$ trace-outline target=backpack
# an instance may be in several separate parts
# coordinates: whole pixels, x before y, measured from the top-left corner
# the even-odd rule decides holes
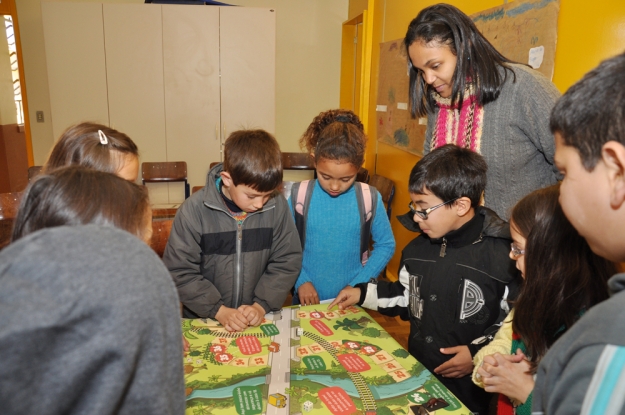
[[[366,183],[356,182],[354,184],[358,205],[361,228],[361,235],[360,246],[361,262],[364,267],[369,257],[372,221],[376,214],[378,191]],[[296,227],[299,233],[302,250],[304,250],[305,242],[307,213],[310,203],[316,180],[312,179],[293,184],[291,191],[291,203],[294,214]]]

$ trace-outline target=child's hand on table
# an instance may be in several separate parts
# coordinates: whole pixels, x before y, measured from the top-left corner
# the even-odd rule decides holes
[[[473,360],[468,346],[462,345],[458,346],[445,348],[441,348],[440,352],[446,355],[454,354],[454,356],[433,370],[434,372],[444,377],[453,378],[461,378],[473,372]]]
[[[246,317],[247,321],[250,326],[258,326],[262,321],[264,317],[265,313],[264,308],[257,303],[252,304],[254,305],[243,305],[238,308],[238,311],[242,313]]]
[[[311,282],[307,282],[303,284],[298,288],[298,294],[299,300],[301,305],[315,305],[320,303],[319,299],[318,294],[314,286]]]
[[[219,322],[219,323],[223,325],[227,331],[241,331],[245,330],[248,326],[248,320],[239,310],[227,307],[222,305],[217,313],[215,317]]]
[[[361,292],[360,288],[348,286],[341,290],[332,303],[328,306],[328,310],[332,309],[336,305],[338,305],[339,310],[343,310],[348,307],[355,304],[360,300]]]

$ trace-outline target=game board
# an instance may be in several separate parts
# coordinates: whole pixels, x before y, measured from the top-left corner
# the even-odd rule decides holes
[[[363,414],[367,415],[380,414],[388,415],[469,414],[469,410],[428,371],[403,348],[360,307],[352,307],[343,311],[327,311],[324,305],[284,308],[280,313],[267,315],[259,327],[249,329],[242,333],[228,333],[217,323],[211,320],[183,320],[183,334],[190,343],[190,350],[184,354],[184,362],[187,402],[186,414],[200,415],[316,414],[339,415]]]

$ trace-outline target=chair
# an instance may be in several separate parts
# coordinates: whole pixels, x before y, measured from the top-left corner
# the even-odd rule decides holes
[[[389,179],[380,175],[374,174],[369,181],[369,185],[375,187],[378,191],[381,197],[383,202],[386,206],[386,212],[390,222],[391,218],[391,209],[392,201],[394,197],[395,189],[394,183]],[[379,278],[386,279],[386,266],[381,272],[378,277]]]
[[[35,177],[40,174],[43,166],[32,166],[28,168],[28,182],[30,183],[34,177]]]
[[[308,153],[286,152],[282,152],[282,162],[283,170],[301,170],[299,171],[308,170],[313,171],[313,178],[317,178],[313,157]],[[292,185],[296,182],[293,181],[283,181],[281,191],[285,198],[289,197]]]
[[[310,154],[308,153],[282,152],[282,161],[283,169],[290,170],[315,170],[314,160]]]
[[[192,189],[191,193],[194,194],[198,191],[200,191],[205,186],[193,186]]]
[[[185,185],[185,199],[190,196],[190,188],[187,179],[187,164],[183,161],[178,161],[174,162],[146,162],[142,163],[142,184],[149,183],[183,182]]]
[[[379,175],[375,174],[370,178],[369,184],[377,189],[381,196],[382,200],[385,204],[387,208],[387,214],[390,222],[391,218],[391,207],[392,201],[394,197],[395,189],[394,183],[389,179]]]
[[[0,194],[0,250],[10,243],[12,233],[14,220],[16,216],[21,199],[22,193],[15,192],[13,193],[4,193]]]
[[[369,173],[367,169],[363,167],[361,167],[358,172],[356,177],[356,181],[364,183],[369,183],[370,178],[369,177]]]
[[[150,243],[150,247],[156,252],[158,256],[162,258],[169,236],[173,222],[173,219],[153,219],[152,224],[153,232],[152,237]]]

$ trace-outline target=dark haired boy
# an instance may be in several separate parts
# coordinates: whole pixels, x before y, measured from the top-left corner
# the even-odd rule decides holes
[[[509,311],[506,302],[511,286],[515,286],[517,274],[509,255],[511,241],[508,224],[502,220],[492,211],[479,205],[486,183],[487,166],[482,156],[470,150],[447,144],[431,152],[418,162],[412,170],[409,182],[410,212],[397,218],[407,229],[422,233],[403,249],[398,281],[362,284],[342,290],[330,307],[338,304],[340,308],[356,303],[389,316],[399,315],[410,322],[409,352],[428,369],[472,411],[486,415],[491,395],[474,385],[469,375],[473,368],[472,356],[488,342]]]
[[[555,163],[564,176],[560,189],[560,202],[566,216],[595,253],[615,262],[625,262],[625,53],[603,62],[569,89],[556,104],[551,115],[550,126],[556,142]],[[612,297],[592,308],[555,343],[542,360],[538,368],[533,398],[533,413],[560,414],[625,414],[625,274],[617,274],[608,281]]]
[[[224,161],[209,171],[205,187],[185,201],[177,212],[163,258],[176,284],[183,308],[183,317],[217,319],[228,331],[241,331],[251,325],[257,326],[267,312],[280,310],[300,271],[302,254],[298,234],[286,201],[277,190],[282,181],[281,153],[276,139],[264,130],[243,130],[232,133],[225,142]]]

